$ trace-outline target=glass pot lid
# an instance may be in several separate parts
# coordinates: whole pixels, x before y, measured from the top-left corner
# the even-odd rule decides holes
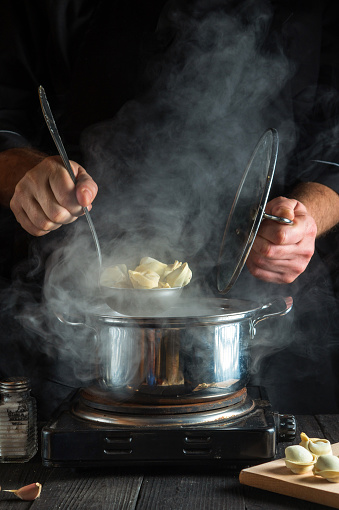
[[[217,287],[220,293],[225,294],[231,289],[242,271],[263,217],[265,208],[270,190],[275,169],[278,151],[278,134],[276,130],[271,128],[262,135],[253,152],[242,178],[232,205],[225,229],[218,258]]]

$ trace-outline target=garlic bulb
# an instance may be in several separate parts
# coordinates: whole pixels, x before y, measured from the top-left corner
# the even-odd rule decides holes
[[[339,482],[339,458],[331,454],[326,454],[324,455],[320,455],[317,460],[313,468],[313,474],[324,478],[331,482]]]
[[[312,469],[312,468],[316,461],[317,457],[313,454],[303,447],[299,445],[288,446],[285,450],[285,463],[287,468],[291,469],[294,473],[298,474],[302,474]]]
[[[309,438],[303,431],[300,436],[301,440],[300,445],[305,448],[312,453],[318,456],[328,454],[332,454],[332,448],[330,443],[327,439],[313,438]]]

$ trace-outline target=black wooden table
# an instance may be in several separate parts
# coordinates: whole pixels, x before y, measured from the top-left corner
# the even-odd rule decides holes
[[[159,468],[100,468],[92,469],[47,468],[42,465],[38,455],[27,464],[0,464],[0,484],[3,489],[15,489],[34,482],[39,482],[43,485],[40,498],[32,502],[21,501],[11,493],[0,492],[0,510],[28,509],[39,510],[71,510],[75,509],[116,510],[271,510],[313,510],[328,509],[329,507],[311,503],[253,488],[239,484],[238,472],[230,472],[226,469],[210,470],[169,467]],[[325,437],[333,443],[339,442],[339,415],[320,415],[318,416],[297,416],[297,443],[302,430],[311,437]],[[277,457],[283,457],[286,444],[280,443]]]

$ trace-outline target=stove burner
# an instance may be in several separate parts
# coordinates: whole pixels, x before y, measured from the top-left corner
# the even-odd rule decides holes
[[[174,404],[172,400],[158,398],[156,403],[148,399],[136,402],[132,399],[128,400],[118,401],[112,398],[108,392],[93,386],[80,390],[80,399],[83,404],[94,409],[110,412],[115,412],[127,414],[177,414],[207,411],[209,410],[229,407],[239,403],[243,403],[246,399],[248,389],[244,388],[236,392],[231,393],[228,397],[223,396],[222,398],[215,399],[206,398],[193,403],[193,401],[188,403],[184,396],[178,395]]]
[[[72,413],[78,417],[86,420],[118,426],[124,426],[137,427],[141,426],[154,427],[163,427],[194,426],[202,424],[209,424],[235,420],[247,414],[253,410],[255,405],[252,399],[248,397],[246,387],[231,396],[217,401],[193,404],[163,405],[152,405],[132,404],[107,400],[107,396],[102,399],[86,390],[81,390],[79,400],[72,406]]]

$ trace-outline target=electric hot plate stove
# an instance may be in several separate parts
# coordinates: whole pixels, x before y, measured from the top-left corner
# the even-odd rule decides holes
[[[104,399],[93,399],[92,394],[84,389],[79,390],[65,403],[59,409],[55,417],[42,429],[42,464],[49,467],[74,467],[151,465],[212,466],[239,467],[268,461],[274,458],[278,441],[293,441],[296,433],[296,424],[294,416],[279,414],[273,411],[264,388],[253,386],[240,390],[227,399],[202,404],[166,406],[149,406],[124,403],[106,403]]]

